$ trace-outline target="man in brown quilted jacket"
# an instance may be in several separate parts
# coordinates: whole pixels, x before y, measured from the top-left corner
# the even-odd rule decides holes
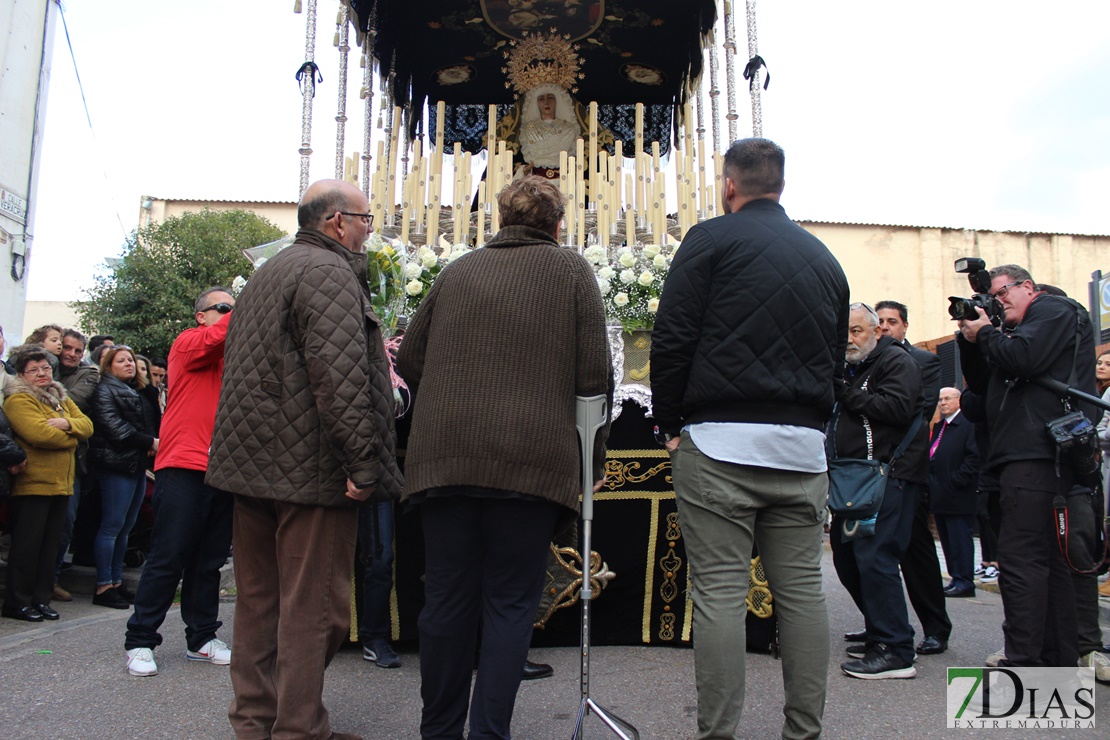
[[[357,737],[332,731],[322,699],[323,674],[348,632],[358,501],[399,497],[402,481],[395,459],[392,388],[377,315],[371,309],[363,245],[372,227],[366,198],[357,187],[342,181],[320,181],[307,188],[298,209],[299,228],[295,243],[269,260],[253,275],[237,301],[227,337],[224,374],[206,482],[235,494],[234,551],[237,600],[231,671],[234,694],[228,717],[238,738],[292,737],[317,739]]]

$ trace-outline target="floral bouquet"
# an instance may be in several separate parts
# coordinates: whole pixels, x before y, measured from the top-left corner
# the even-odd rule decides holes
[[[368,278],[372,289],[377,288],[373,305],[388,327],[395,328],[399,316],[411,317],[427,295],[435,279],[446,265],[472,250],[465,244],[441,247],[439,254],[429,246],[416,247],[383,237],[375,231],[367,241],[367,251],[370,257]]]
[[[621,247],[617,249],[613,261],[609,259],[608,249],[602,246],[593,246],[586,249],[582,254],[593,267],[609,320],[620,323],[626,332],[638,329],[652,330],[659,303],[659,299],[676,247],[648,245],[641,247]]]

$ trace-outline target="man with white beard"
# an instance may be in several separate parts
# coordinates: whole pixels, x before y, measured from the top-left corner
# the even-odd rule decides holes
[[[914,511],[928,481],[928,426],[921,423],[901,456],[893,463],[872,533],[866,535],[861,526],[851,538],[844,533],[840,516],[832,518],[831,543],[837,575],[865,617],[866,642],[848,647],[849,660],[840,666],[848,676],[866,679],[907,678],[915,677],[913,631],[909,622],[899,565],[909,540]],[[881,331],[876,311],[866,304],[856,302],[850,306],[845,378],[836,388],[837,400],[829,435],[836,458],[878,459],[888,463],[916,419],[920,418],[923,395],[921,370],[903,347]]]

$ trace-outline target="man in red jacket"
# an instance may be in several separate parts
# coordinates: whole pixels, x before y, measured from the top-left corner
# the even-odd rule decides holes
[[[153,651],[163,640],[158,631],[181,583],[181,615],[186,625],[187,659],[222,665],[230,664],[231,649],[215,635],[222,623],[218,619],[220,569],[226,561],[231,543],[233,502],[231,494],[204,484],[224,362],[224,346],[234,299],[226,287],[212,287],[201,294],[194,303],[197,326],[182,332],[176,339],[168,356],[168,375],[173,382],[161,428],[161,439],[155,466],[156,480],[153,498],[154,524],[151,550],[136,591],[134,612],[128,622],[125,644],[128,672],[136,676],[150,676],[158,673]]]

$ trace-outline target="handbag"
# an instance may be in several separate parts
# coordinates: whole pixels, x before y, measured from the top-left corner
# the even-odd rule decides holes
[[[873,446],[873,435],[870,423],[866,416],[861,416],[866,436],[868,459],[848,458],[836,458],[835,453],[835,442],[836,426],[839,416],[839,403],[834,411],[828,439],[832,453],[828,457],[829,488],[828,505],[834,514],[845,520],[867,520],[876,516],[881,506],[891,466],[903,453],[918,431],[923,420],[919,413],[898,446],[893,452],[890,460],[885,463],[874,459]],[[867,384],[865,379],[862,389],[866,390]]]

